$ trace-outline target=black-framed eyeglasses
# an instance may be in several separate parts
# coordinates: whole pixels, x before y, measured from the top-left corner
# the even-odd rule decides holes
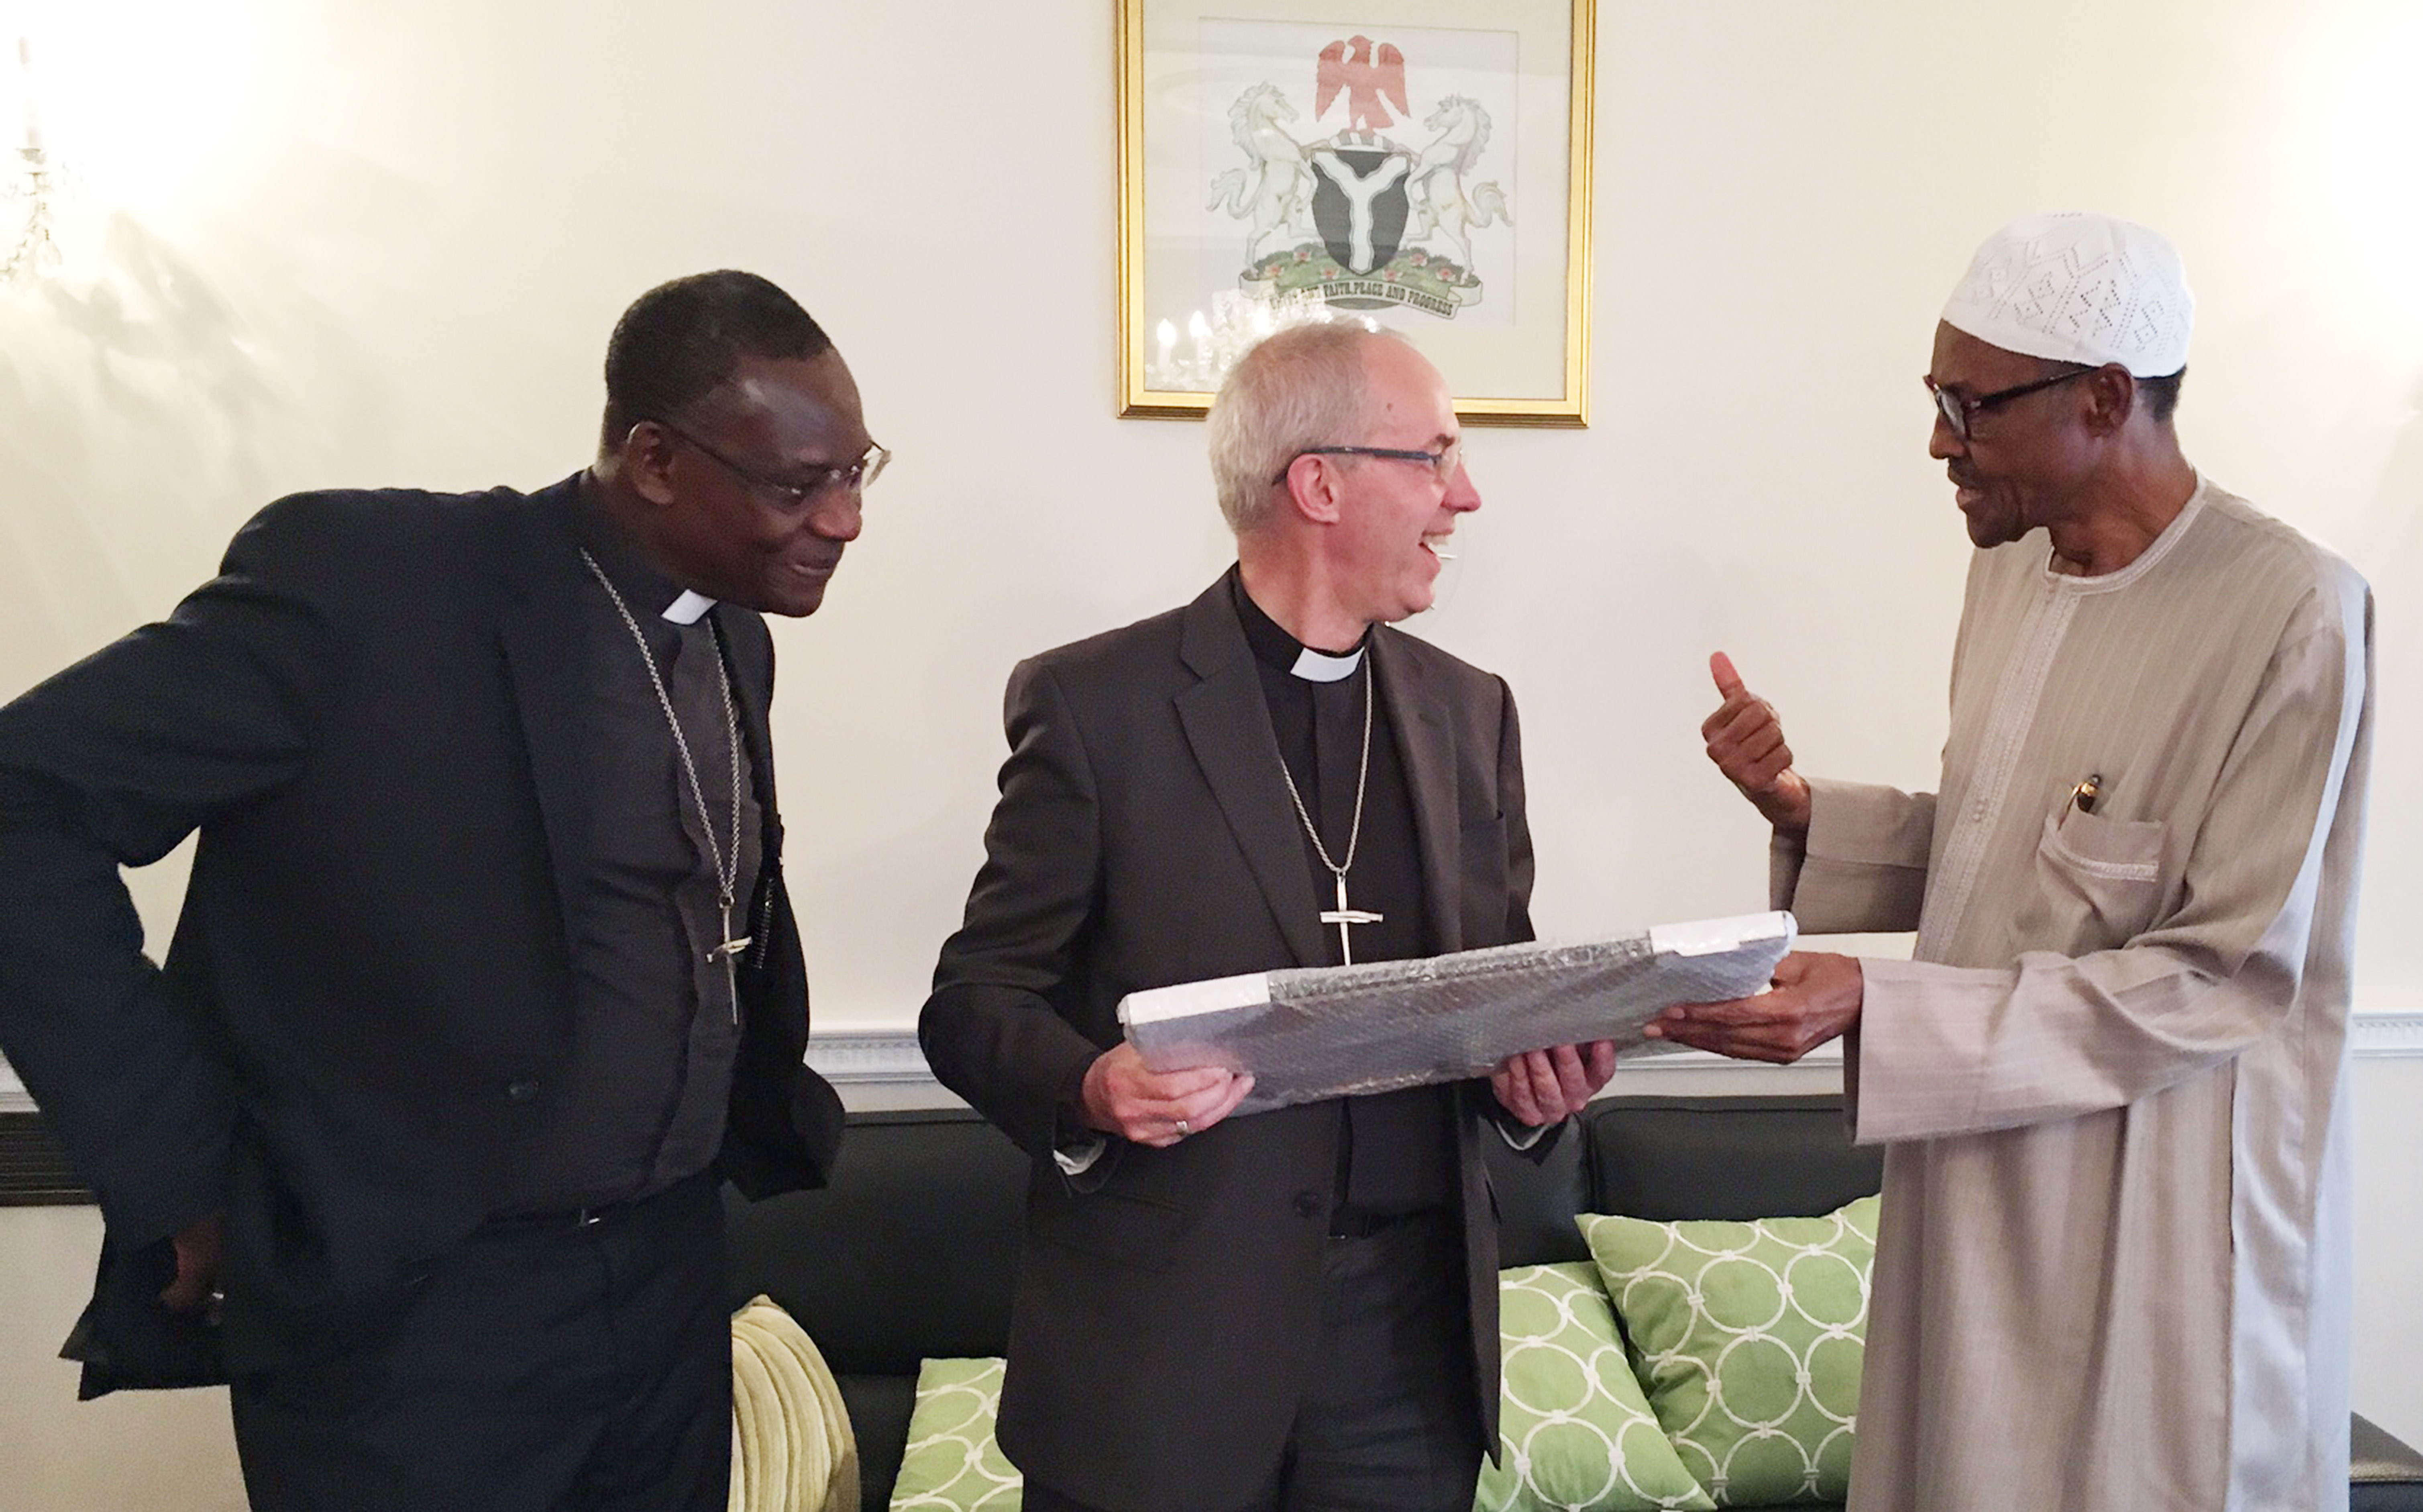
[[[852,465],[812,469],[804,478],[779,478],[735,460],[703,439],[668,420],[657,419],[652,422],[707,456],[742,480],[769,495],[787,509],[804,509],[818,496],[836,488],[859,494],[875,482],[892,459],[890,451],[873,441]]]
[[[1344,445],[1330,445],[1307,448],[1294,454],[1272,480],[1274,485],[1284,481],[1293,461],[1306,456],[1342,455],[1420,463],[1432,467],[1442,485],[1451,480],[1463,462],[1462,440],[1458,437],[1435,450]]]
[[[1934,399],[1938,409],[1956,437],[1964,442],[1969,441],[1973,417],[2020,398],[2086,375],[2100,370],[2094,368],[2079,368],[2072,370],[1968,399],[1939,386],[1931,374],[1922,379]]]

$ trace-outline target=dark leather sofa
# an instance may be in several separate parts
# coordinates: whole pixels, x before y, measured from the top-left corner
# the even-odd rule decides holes
[[[859,1441],[865,1508],[886,1506],[900,1462],[921,1359],[1000,1355],[1006,1339],[1025,1160],[1006,1140],[964,1110],[854,1113],[830,1188],[731,1208],[731,1294],[736,1307],[761,1292],[784,1306],[815,1339],[839,1380]],[[1512,1265],[1590,1258],[1571,1217],[1576,1211],[1618,1212],[1655,1220],[1819,1215],[1879,1187],[1881,1155],[1846,1143],[1837,1097],[1604,1098],[1538,1167],[1495,1150],[1493,1178],[1501,1207],[1502,1263]],[[2360,1417],[2355,1420],[2352,1512],[2423,1512],[2423,1456]]]

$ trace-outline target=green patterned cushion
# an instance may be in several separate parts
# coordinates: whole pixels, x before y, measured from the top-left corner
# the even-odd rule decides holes
[[[1658,1223],[1621,1217],[1584,1215],[1578,1220],[1622,1322],[1653,1409],[1687,1467],[1721,1506],[1843,1498],[1848,1479],[1879,1200],[1870,1196],[1819,1219],[1776,1219],[1753,1223],[1704,1221]]]
[[[1592,1264],[1573,1263],[1508,1268],[1499,1274],[1504,1381],[1500,1419],[1501,1464],[1482,1463],[1476,1500],[1477,1512],[1613,1512],[1617,1509],[1706,1509],[1714,1504],[1684,1467],[1651,1412],[1626,1360],[1611,1309]]]
[[[999,1449],[994,1435],[1005,1362],[995,1359],[928,1359],[922,1362],[902,1464],[890,1505],[894,1509],[982,1509],[986,1512],[1019,1512],[1023,1480]]]

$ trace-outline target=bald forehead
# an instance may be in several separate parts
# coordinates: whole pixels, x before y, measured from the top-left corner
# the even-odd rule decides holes
[[[1423,355],[1402,340],[1375,335],[1364,344],[1368,418],[1373,426],[1385,428],[1416,421],[1433,426],[1444,426],[1443,435],[1451,436],[1455,433],[1451,401],[1444,378]]]

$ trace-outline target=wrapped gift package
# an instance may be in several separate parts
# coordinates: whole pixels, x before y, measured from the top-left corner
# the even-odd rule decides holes
[[[1128,1038],[1148,1064],[1160,1071],[1213,1064],[1254,1075],[1257,1084],[1239,1112],[1483,1075],[1510,1054],[1603,1038],[1623,1047],[1642,1045],[1641,1028],[1672,1003],[1732,1000],[1762,991],[1796,936],[1791,914],[1773,912],[1667,925],[1589,943],[1503,946],[1404,961],[1276,970],[1130,993],[1117,1009]]]

